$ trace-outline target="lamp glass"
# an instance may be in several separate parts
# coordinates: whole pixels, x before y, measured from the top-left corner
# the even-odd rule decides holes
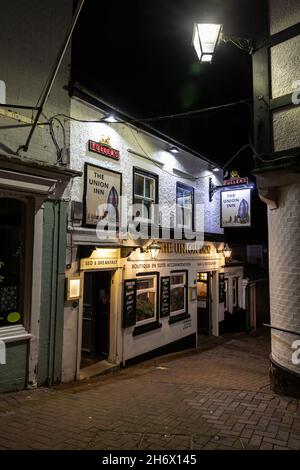
[[[193,36],[193,45],[197,54],[198,58],[201,62],[211,62],[216,46],[217,46],[222,25],[219,24],[198,23],[194,25]]]
[[[195,24],[194,27],[193,34],[193,38],[192,42],[199,60],[201,61],[202,56],[202,52],[200,43],[198,31],[197,24]]]
[[[224,257],[228,259],[229,257],[230,259],[232,252],[232,250],[228,245],[227,243],[224,247],[223,251]]]
[[[159,253],[161,248],[159,244],[158,246],[158,243],[154,242],[148,247],[148,250],[147,250],[150,254],[151,259],[157,259]]]

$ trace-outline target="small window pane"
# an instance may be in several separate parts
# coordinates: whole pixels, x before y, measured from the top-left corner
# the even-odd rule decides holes
[[[148,289],[153,288],[154,286],[154,279],[152,278],[148,278],[146,279],[142,279],[137,281],[137,290]]]
[[[174,285],[179,284],[183,284],[184,282],[184,274],[179,274],[177,275],[172,275],[171,280],[171,284]]]
[[[183,287],[176,287],[171,290],[171,312],[174,312],[185,309],[184,308],[184,304],[185,304],[184,300],[185,292],[185,288]]]
[[[153,292],[145,292],[143,293],[137,293],[136,302],[136,321],[138,322],[152,318],[155,314],[155,293]]]
[[[154,199],[154,180],[149,178],[145,178],[145,197],[149,198]]]
[[[208,294],[207,283],[205,282],[198,281],[197,284],[197,295],[198,299],[202,300],[206,300],[208,298]]]
[[[136,195],[144,196],[144,177],[138,174],[135,174],[135,190],[134,190]]]

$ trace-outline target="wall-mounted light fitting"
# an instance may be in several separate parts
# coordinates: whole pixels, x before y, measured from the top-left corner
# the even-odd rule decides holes
[[[172,146],[169,148],[169,152],[173,153],[174,154],[178,153],[179,151],[179,150],[176,146]]]
[[[115,123],[119,122],[117,118],[112,114],[111,113],[109,114],[103,118],[103,121],[106,122],[111,123]]]
[[[226,243],[223,249],[221,250],[217,250],[217,253],[219,253],[223,254],[226,259],[227,259],[231,258],[232,252],[232,250],[227,243]]]
[[[81,281],[80,277],[76,276],[77,277],[70,277],[66,279],[66,300],[69,301],[79,300],[81,296]]]

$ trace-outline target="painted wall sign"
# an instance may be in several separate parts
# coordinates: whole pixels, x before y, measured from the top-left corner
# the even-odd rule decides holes
[[[117,225],[119,223],[120,209],[120,202],[122,179],[122,175],[117,172],[86,163],[85,166],[84,206],[84,224],[87,226],[95,226],[103,219],[107,220],[108,219]]]
[[[238,178],[233,178],[226,180],[225,179],[223,185],[235,185],[248,184],[248,177],[242,177],[244,178],[236,177]]]
[[[124,280],[123,305],[123,329],[134,325],[136,318],[136,282],[135,278],[130,280]]]
[[[161,253],[170,253],[191,254],[210,254],[211,250],[211,249],[210,245],[197,246],[197,243],[177,243],[165,242],[160,244],[161,246]]]
[[[115,269],[121,266],[121,261],[118,259],[106,259],[88,258],[84,258],[80,260],[80,269],[83,270],[98,270],[102,268],[103,269]]]
[[[165,276],[167,277],[161,277],[160,301],[160,318],[165,317],[170,315],[170,276]]]
[[[221,191],[220,195],[221,199],[221,228],[236,227],[251,227],[251,191],[250,187],[245,189],[235,189],[231,191]]]
[[[223,303],[224,301],[225,295],[224,297],[225,289],[225,274],[223,273],[219,273],[219,303]]]
[[[110,146],[110,140],[111,139],[107,138],[106,139],[102,139],[98,142],[91,140],[88,141],[88,147],[89,151],[111,158],[115,160],[119,160],[120,158],[120,154],[119,150],[115,149]]]

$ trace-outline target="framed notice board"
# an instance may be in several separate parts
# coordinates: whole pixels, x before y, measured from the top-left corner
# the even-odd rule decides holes
[[[165,276],[167,277],[161,277],[160,296],[160,318],[165,317],[170,315],[170,276]]]
[[[134,325],[136,320],[136,279],[124,280],[123,303],[123,329]]]
[[[220,303],[224,302],[225,296],[224,298],[225,284],[225,273],[219,273],[219,303]]]

